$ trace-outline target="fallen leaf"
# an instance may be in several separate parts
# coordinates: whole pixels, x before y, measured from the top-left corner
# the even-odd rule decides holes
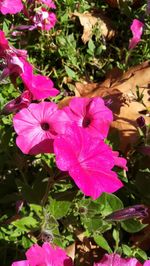
[[[112,124],[112,128],[118,131],[120,139],[120,149],[126,153],[130,146],[136,142],[138,138],[138,135],[136,119],[142,115],[145,119],[148,124],[150,123],[150,119],[148,111],[150,107],[150,97],[149,93],[150,75],[150,66],[149,62],[145,62],[137,66],[131,68],[123,74],[119,73],[117,78],[116,71],[114,74],[110,73],[109,75],[103,83],[90,83],[86,84],[76,83],[76,94],[80,97],[92,97],[99,96],[111,100],[112,104],[110,106],[114,114],[114,121]],[[141,95],[143,94],[142,102],[137,100],[137,94]]]
[[[80,22],[83,27],[83,34],[81,38],[84,44],[85,44],[89,41],[92,36],[92,31],[94,26],[97,24],[98,27],[101,34],[105,37],[109,39],[110,39],[115,36],[115,31],[112,27],[111,25],[111,21],[105,16],[101,13],[91,13],[87,12],[83,13],[76,12],[72,14],[74,15],[72,16],[76,16],[79,18]]]

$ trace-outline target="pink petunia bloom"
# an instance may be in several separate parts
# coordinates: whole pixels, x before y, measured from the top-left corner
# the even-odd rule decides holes
[[[90,196],[94,199],[98,198],[103,192],[111,193],[116,191],[123,186],[122,182],[118,179],[117,175],[112,169],[115,165],[114,155],[111,149],[102,139],[93,137],[89,134],[82,128],[75,125],[70,126],[72,127],[68,127],[65,133],[56,137],[54,141],[54,152],[56,156],[56,163],[59,169],[63,171],[68,171],[70,176],[71,176],[76,184],[86,196]],[[118,158],[118,164],[122,165],[122,162],[119,163],[119,156]],[[124,161],[123,166],[124,168]]]
[[[48,12],[45,8],[41,8],[41,9],[37,11],[35,15],[33,17],[34,28],[38,28],[39,29],[48,31],[55,26],[57,19],[56,20],[56,15],[52,12]]]
[[[15,99],[14,99],[10,101],[6,104],[5,105],[2,110],[1,113],[1,114],[5,114],[5,115],[16,112],[22,109],[23,108],[27,108],[31,102],[32,100],[32,95],[30,91],[26,90],[20,95],[20,96]]]
[[[84,98],[74,97],[70,102],[68,107],[64,107],[63,109],[66,113],[70,119],[70,123],[75,123],[93,136],[97,136],[102,138],[106,138],[109,130],[110,125],[113,120],[113,118],[112,111],[107,107],[106,107],[104,102],[102,98],[98,97],[90,98]],[[69,119],[68,122],[69,124]]]
[[[135,258],[121,258],[120,255],[116,254],[105,254],[101,260],[100,262],[96,263],[95,262],[93,266],[109,266],[107,265],[114,266],[142,266],[142,264]],[[144,266],[150,266],[150,261],[146,261],[143,265]]]
[[[129,49],[133,49],[140,41],[141,40],[141,36],[143,32],[144,23],[143,23],[139,20],[138,19],[134,19],[130,27],[131,30],[133,35],[132,39],[130,41],[129,45]]]
[[[17,77],[23,70],[24,68],[23,61],[21,60],[26,60],[27,56],[27,51],[25,50],[21,50],[13,48],[15,47],[10,46],[5,36],[4,32],[0,30],[0,57],[3,58],[4,61],[2,67],[4,69],[1,75],[1,79],[6,77],[10,75],[13,75]]]
[[[27,60],[27,52],[26,50],[22,50],[16,49],[13,47],[9,46],[8,42],[3,31],[0,31],[0,53],[1,59],[2,57],[4,61],[2,65],[3,71],[0,78],[2,79],[8,76],[9,76],[13,79],[11,80],[16,80],[17,76],[21,78],[26,88],[27,89],[32,93],[34,101],[35,100],[39,100],[44,99],[48,97],[52,97],[57,95],[59,92],[56,88],[55,90],[52,80],[45,76],[41,75],[35,75],[33,72],[33,67]]]
[[[61,119],[63,122],[63,111],[57,110],[57,106],[55,103],[49,102],[41,102],[37,104],[35,103],[30,104],[28,108],[25,108],[21,110],[14,116],[13,121],[14,128],[18,136],[16,140],[16,143],[23,153],[28,154],[50,153],[53,152],[53,141],[57,134],[57,130],[55,130],[55,126],[58,122],[60,127],[61,127]],[[57,119],[58,115],[59,113],[59,117],[60,121]],[[61,117],[61,113],[62,115],[62,120]]]
[[[21,0],[1,0],[0,3],[0,11],[3,15],[10,14],[15,14],[19,12],[23,9],[23,5]]]
[[[51,97],[56,96],[59,92],[58,90],[54,88],[54,84],[53,84],[52,80],[45,76],[33,74],[33,67],[30,63],[26,62],[24,62],[24,70],[20,75],[21,78],[26,88],[27,89],[31,92],[33,96],[33,100],[39,100],[44,99],[51,96]]]
[[[31,247],[30,247],[26,253],[26,256],[27,260],[21,261],[17,261],[13,263],[12,264],[11,266],[53,266],[73,266],[72,259],[67,256],[65,251],[59,247],[54,247],[47,242],[45,242],[42,246],[42,247],[37,244],[35,244]]]

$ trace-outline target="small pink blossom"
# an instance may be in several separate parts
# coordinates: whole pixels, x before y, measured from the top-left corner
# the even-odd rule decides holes
[[[5,52],[5,50],[10,49],[8,42],[8,41],[5,37],[5,35],[3,31],[1,29],[0,32],[0,55],[3,56],[4,56]]]
[[[102,98],[98,97],[90,98],[84,98],[74,97],[69,104],[69,106],[62,109],[66,112],[70,120],[70,123],[75,123],[93,136],[97,137],[106,138],[109,130],[110,125],[113,120],[113,118],[112,111],[107,107],[106,107],[104,102]],[[68,122],[69,124],[69,119]]]
[[[120,255],[116,254],[105,254],[101,260],[100,262],[96,263],[95,262],[93,266],[109,266],[107,265],[116,266],[142,266],[142,264],[135,258],[121,258]],[[143,265],[144,266],[150,266],[150,261],[146,261]]]
[[[3,108],[1,112],[1,113],[6,115],[12,113],[16,112],[22,109],[23,108],[27,108],[31,102],[32,100],[32,95],[30,91],[26,90],[20,95],[20,96],[15,99],[12,100],[7,103]]]
[[[37,104],[35,103],[30,104],[28,108],[25,108],[21,110],[14,116],[13,121],[14,128],[18,136],[16,140],[16,143],[23,153],[28,154],[50,153],[53,152],[53,141],[57,134],[57,130],[55,130],[55,125],[60,122],[57,121],[58,112],[60,117],[61,115],[58,109],[58,111],[57,110],[57,106],[55,103],[49,102],[41,102]],[[61,128],[61,122],[59,125],[60,125]],[[61,116],[60,119],[61,121]]]
[[[129,45],[129,49],[133,49],[140,41],[141,40],[141,36],[143,32],[144,23],[143,23],[139,20],[138,19],[134,19],[130,27],[131,30],[133,35],[132,39],[130,41]]]
[[[22,60],[26,60],[27,56],[27,51],[25,50],[21,50],[13,48],[15,47],[10,46],[5,36],[4,32],[0,30],[0,55],[3,59],[4,61],[2,67],[4,69],[1,75],[1,79],[6,77],[9,75],[13,75],[17,77],[23,70],[24,67],[23,62]]]
[[[37,244],[35,244],[31,247],[30,247],[26,253],[26,256],[27,260],[21,261],[17,261],[13,263],[12,262],[12,266],[54,266],[73,266],[72,259],[67,256],[65,251],[59,247],[54,247],[47,242],[45,242],[42,246],[42,247]]]
[[[0,11],[3,15],[10,14],[15,14],[19,12],[23,9],[23,5],[21,0],[1,0],[0,3]]]
[[[53,84],[52,80],[45,76],[33,74],[33,67],[30,63],[26,62],[24,62],[24,69],[20,76],[26,88],[27,89],[31,92],[33,96],[33,100],[39,100],[44,99],[51,96],[51,97],[56,96],[59,92],[58,90],[54,88],[54,84]]]
[[[115,165],[124,169],[127,171],[128,169],[126,166],[127,161],[125,161],[127,160],[122,157],[119,157],[119,152],[115,151],[112,151],[115,164]]]
[[[89,134],[82,128],[75,125],[71,125],[73,126],[67,128],[65,134],[56,137],[54,141],[54,150],[56,157],[56,163],[59,169],[63,171],[68,171],[70,176],[71,176],[76,184],[86,196],[90,196],[94,199],[98,198],[103,192],[111,193],[116,191],[123,186],[122,182],[118,178],[116,173],[112,169],[115,165],[116,157],[114,160],[114,155],[111,149],[103,140],[99,138],[93,137]]]
[[[56,20],[56,15],[52,12],[48,12],[45,8],[41,8],[41,9],[37,11],[35,15],[34,14],[32,21],[33,19],[34,27],[42,30],[47,30],[47,31],[54,27],[55,23],[56,25],[57,18]]]
[[[55,90],[52,80],[45,76],[41,75],[35,75],[33,72],[33,67],[27,60],[27,52],[26,50],[22,50],[16,49],[13,47],[9,46],[8,42],[3,31],[0,31],[0,53],[1,59],[2,57],[4,61],[2,65],[3,70],[0,78],[2,79],[8,76],[9,76],[15,81],[17,77],[21,77],[22,80],[26,88],[27,89],[32,93],[34,101],[35,100],[39,100],[44,99],[48,97],[52,97],[57,95],[59,92],[56,88]]]

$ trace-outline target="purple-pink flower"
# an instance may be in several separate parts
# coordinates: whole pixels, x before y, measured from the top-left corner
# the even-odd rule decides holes
[[[15,14],[19,12],[23,9],[23,5],[21,0],[0,0],[0,11],[3,15],[10,14]]]
[[[6,115],[12,113],[16,112],[22,109],[23,108],[27,108],[31,102],[32,100],[32,95],[30,91],[26,90],[22,93],[22,94],[15,99],[14,99],[10,101],[6,104],[5,105],[2,110],[1,113]]]
[[[48,97],[52,97],[57,95],[59,92],[56,88],[55,90],[52,80],[45,76],[41,75],[35,75],[33,72],[33,67],[27,60],[27,52],[26,50],[22,50],[16,49],[13,47],[9,46],[8,42],[3,31],[0,31],[0,55],[3,59],[4,61],[2,65],[3,71],[1,75],[1,79],[6,78],[4,77],[10,76],[13,81],[15,82],[16,78],[19,77],[21,78],[25,86],[25,88],[29,90],[32,94],[34,100],[39,100],[44,99]]]
[[[68,124],[75,123],[80,127],[81,127],[90,134],[94,137],[95,136],[103,138],[103,139],[106,138],[110,127],[111,122],[113,121],[113,117],[112,112],[108,107],[106,107],[104,102],[102,98],[98,97],[90,98],[84,98],[74,97],[70,102],[68,107],[63,108],[67,115],[70,120],[70,123],[68,119]]]
[[[54,88],[54,84],[53,84],[52,80],[45,76],[39,75],[40,74],[36,75],[33,72],[33,66],[29,63],[26,61],[24,61],[24,70],[20,75],[21,78],[26,88],[27,89],[31,92],[33,96],[33,100],[39,100],[44,99],[51,96],[51,97],[56,96],[59,92],[58,90]]]
[[[26,253],[26,256],[27,260],[13,262],[11,266],[53,266],[73,266],[72,259],[67,256],[65,251],[59,247],[55,247],[50,244],[47,242],[45,242],[42,246],[42,247],[37,244],[35,244],[31,247],[29,249]]]
[[[16,49],[13,47],[9,46],[9,44],[5,36],[4,32],[0,30],[0,55],[3,60],[4,60],[2,66],[3,71],[1,75],[1,79],[6,77],[8,76],[12,76],[16,77],[18,76],[23,72],[24,68],[23,60],[26,60],[27,56],[27,52],[26,50],[22,50]]]
[[[57,121],[58,112],[59,112],[59,116],[60,118],[60,113],[57,109],[57,105],[55,103],[47,102],[41,102],[37,104],[35,103],[30,104],[28,108],[25,108],[21,110],[14,116],[13,121],[14,128],[16,132],[18,135],[16,141],[17,146],[20,148],[23,153],[28,154],[50,153],[53,152],[53,141],[57,134],[57,131],[55,130],[55,126],[58,122]],[[61,128],[61,124],[60,122],[60,126]]]
[[[143,32],[144,23],[143,23],[139,20],[138,19],[134,19],[130,27],[131,30],[133,35],[132,39],[130,41],[129,45],[129,49],[133,49],[140,41],[141,40],[141,36]]]
[[[54,150],[56,157],[56,163],[59,169],[63,171],[68,171],[70,176],[71,176],[76,184],[86,196],[90,196],[94,199],[98,198],[103,192],[111,193],[116,191],[123,186],[122,182],[118,178],[116,173],[112,170],[115,165],[116,160],[116,156],[108,145],[104,143],[102,139],[95,137],[90,137],[92,136],[83,129],[75,124],[67,128],[65,134],[60,135],[55,138],[54,143]],[[126,160],[122,162],[122,158],[118,157],[117,161],[117,165],[124,167]]]
[[[38,10],[33,17],[32,20],[34,24],[34,28],[37,28],[43,30],[47,30],[47,31],[54,27],[56,23],[57,19],[56,20],[56,15],[52,12],[47,11],[45,8],[40,8],[42,9],[38,9]]]
[[[121,258],[120,255],[116,254],[105,254],[101,260],[100,262],[96,263],[95,262],[93,266],[142,266],[142,264],[135,258]],[[146,261],[143,265],[144,266],[150,266],[150,260]]]

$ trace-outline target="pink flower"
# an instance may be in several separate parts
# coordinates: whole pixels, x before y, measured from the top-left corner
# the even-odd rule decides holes
[[[32,96],[30,92],[31,91],[25,90],[20,96],[15,99],[12,100],[7,103],[3,108],[1,112],[1,114],[3,114],[8,115],[8,114],[16,112],[22,109],[23,108],[24,108],[28,107],[32,100]]]
[[[1,76],[1,79],[6,77],[9,75],[13,75],[17,77],[23,70],[24,67],[23,62],[22,60],[26,60],[27,56],[27,52],[26,50],[22,50],[16,49],[13,47],[9,46],[9,44],[5,36],[4,32],[0,30],[0,56],[3,58],[4,62],[4,67],[2,66],[4,68],[3,72]]]
[[[23,50],[16,49],[13,47],[9,46],[8,42],[3,31],[0,31],[0,56],[3,58],[4,62],[2,66],[3,70],[2,74],[1,75],[1,79],[6,78],[4,77],[10,76],[15,81],[18,76],[20,76],[26,88],[27,89],[32,93],[34,101],[35,100],[39,100],[44,99],[51,96],[51,97],[56,96],[59,92],[56,88],[55,90],[52,80],[45,76],[39,75],[35,75],[33,72],[33,67],[27,60],[27,51]]]
[[[3,31],[1,29],[0,32],[0,55],[3,56],[5,55],[5,50],[10,49],[7,39],[6,40],[5,35]]]
[[[110,125],[113,120],[113,116],[111,110],[105,106],[103,99],[99,97],[91,98],[84,98],[74,97],[69,104],[69,107],[62,108],[64,109],[70,120],[70,124],[71,123],[77,122],[75,123],[93,136],[98,136],[102,138],[106,138],[107,136]]]
[[[32,18],[35,28],[38,28],[42,30],[45,30],[49,31],[52,27],[53,28],[56,23],[57,19],[56,20],[56,15],[52,12],[48,12],[45,8],[41,8],[41,9],[37,11],[35,15],[33,16],[33,20]]]
[[[39,100],[44,99],[51,96],[51,97],[56,96],[59,92],[58,90],[54,88],[54,84],[53,84],[52,80],[45,76],[33,74],[33,67],[30,63],[26,62],[24,62],[24,70],[20,75],[21,78],[26,88],[27,89],[31,92],[33,96],[33,100]]]
[[[57,133],[55,130],[55,124],[57,124],[57,105],[53,103],[49,102],[41,102],[37,104],[34,103],[30,104],[28,108],[24,108],[14,116],[13,121],[14,128],[18,136],[16,140],[16,143],[23,153],[28,154],[50,153],[53,152],[53,141]]]
[[[3,15],[10,14],[15,14],[19,12],[23,9],[23,5],[21,0],[1,0],[0,3],[0,11]]]
[[[129,49],[132,49],[140,42],[142,33],[143,31],[144,23],[143,23],[139,20],[138,19],[134,19],[132,23],[130,28],[132,32],[133,36],[131,40],[130,41],[129,45]]]
[[[142,266],[142,264],[135,258],[125,258],[125,259],[120,257],[120,255],[116,254],[105,254],[99,263],[94,263],[94,265],[92,266],[106,266],[110,265],[113,266]],[[143,265],[144,266],[150,266],[150,261],[146,261]]]
[[[58,247],[54,247],[52,246],[47,242],[45,242],[41,247],[37,244],[35,244],[31,247],[29,249],[26,253],[26,256],[27,260],[14,262],[12,265],[13,266],[55,266],[73,266],[71,258],[69,258],[64,250]]]
[[[56,163],[59,169],[63,171],[68,171],[70,176],[71,176],[76,184],[86,196],[90,196],[94,199],[98,198],[103,192],[111,193],[116,191],[123,186],[122,182],[118,178],[116,173],[111,170],[115,165],[114,155],[111,149],[102,139],[93,137],[80,127],[73,125],[67,128],[65,134],[56,137],[54,141],[54,151],[56,155]],[[118,159],[118,165],[119,163],[119,158]]]

